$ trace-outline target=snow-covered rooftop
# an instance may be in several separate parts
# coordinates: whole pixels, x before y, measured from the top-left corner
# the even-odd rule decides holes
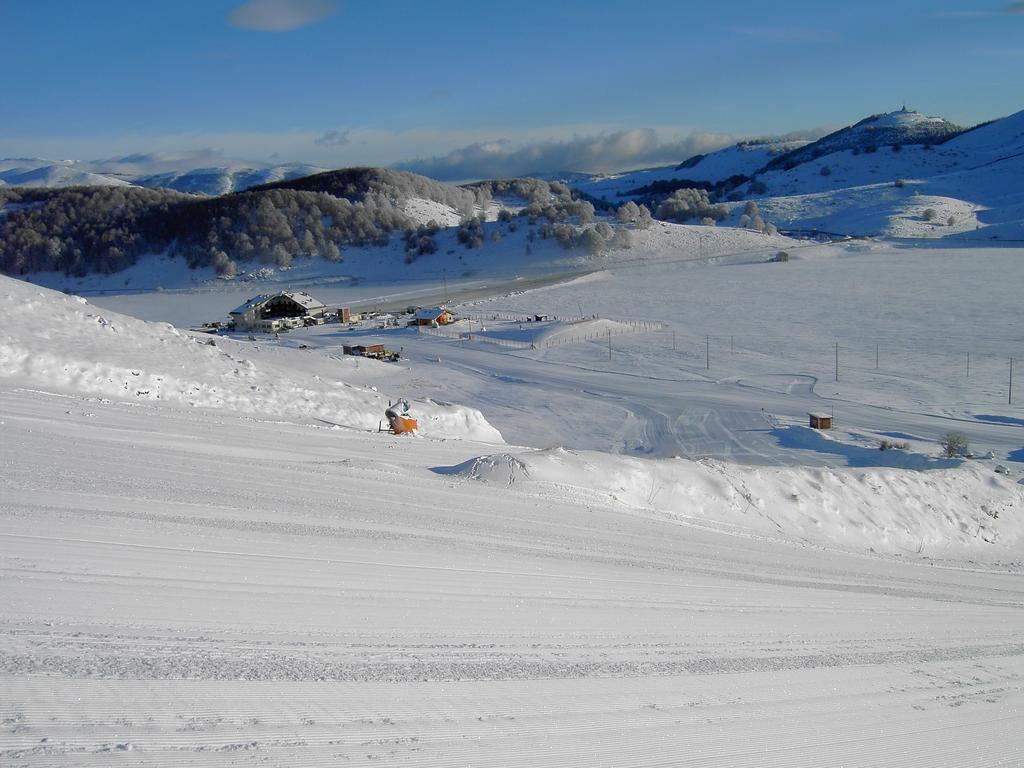
[[[253,297],[240,306],[229,313],[231,315],[243,315],[252,309],[278,297],[284,297],[293,301],[308,310],[321,309],[327,305],[305,292],[283,292],[275,294],[263,294]]]
[[[435,320],[448,311],[446,307],[433,307],[435,308],[420,309],[416,311],[415,316],[416,320]]]

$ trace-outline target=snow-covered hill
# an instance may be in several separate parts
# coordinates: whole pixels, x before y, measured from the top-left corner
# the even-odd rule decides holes
[[[759,203],[768,220],[780,226],[848,234],[884,235],[898,237],[962,237],[1024,239],[1024,195],[1019,184],[1024,175],[1024,111],[962,134],[939,147],[905,146],[898,152],[892,146],[872,152],[843,150],[809,160],[789,170],[768,170],[757,177],[766,188]]]
[[[137,185],[152,188],[164,188],[187,193],[210,195],[220,195],[240,191],[262,184],[299,178],[321,172],[326,169],[306,164],[288,164],[265,167],[226,166],[190,169],[190,170],[132,177],[131,182]]]
[[[940,117],[934,117],[904,108],[899,111],[870,116],[853,125],[834,132],[816,141],[773,158],[766,166],[769,170],[791,168],[822,156],[845,150],[871,153],[881,148],[908,145],[936,145],[950,139],[964,130]]]
[[[303,352],[276,348],[262,354],[260,348],[226,339],[186,333],[164,323],[151,323],[92,306],[79,297],[70,297],[0,275],[0,295],[12,313],[0,334],[0,379],[6,383],[126,400],[225,410],[271,418],[318,419],[358,429],[377,430],[389,400],[377,391],[347,383],[346,378],[360,379],[359,367],[385,366],[372,360],[339,359],[330,378],[308,372]],[[468,438],[501,443],[500,434],[475,410],[428,403],[413,404],[423,436]]]
[[[51,187],[86,186],[110,186],[127,185],[131,182],[110,175],[94,172],[70,161],[56,162],[29,158],[0,160],[0,186]]]
[[[781,227],[841,234],[939,238],[1024,239],[1024,198],[1019,181],[1024,173],[1024,111],[965,131],[943,119],[905,110],[872,116],[813,142],[783,143],[742,143],[690,160],[677,167],[656,168],[573,183],[580,191],[617,204],[628,191],[642,190],[662,196],[682,180],[715,184],[736,175],[755,179],[724,191],[734,197],[758,199],[765,219]]]
[[[647,169],[612,175],[603,175],[569,181],[571,186],[594,197],[612,202],[630,198],[629,192],[660,182],[669,182],[681,179],[712,184],[724,181],[735,176],[751,176],[775,157],[807,144],[807,140],[775,140],[768,139],[743,142],[703,155],[698,155],[678,165]]]
[[[164,188],[187,193],[210,195],[219,195],[242,190],[261,184],[298,178],[321,172],[325,169],[313,165],[297,163],[279,164],[252,163],[213,158],[207,152],[198,155],[186,153],[181,156],[167,156],[159,154],[139,155],[95,161],[55,161],[38,158],[0,159],[0,186],[47,187],[110,185],[134,185],[152,188]],[[221,160],[217,165],[195,165],[212,159]]]

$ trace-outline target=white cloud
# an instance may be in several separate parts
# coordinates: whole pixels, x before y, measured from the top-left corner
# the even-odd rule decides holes
[[[334,0],[247,0],[229,14],[228,19],[231,25],[242,28],[261,31],[278,32],[291,31],[321,21],[335,12],[337,5]]]
[[[395,167],[444,180],[458,180],[480,178],[505,178],[540,173],[567,171],[584,172],[611,172],[646,164],[675,163],[697,154],[715,150],[735,142],[738,138],[732,135],[696,132],[677,140],[662,141],[653,128],[638,128],[590,136],[575,136],[566,140],[546,140],[517,144],[505,139],[475,143],[451,151],[446,154],[400,162]]]
[[[359,128],[323,132],[298,128],[275,131],[235,131],[158,134],[115,134],[87,137],[57,136],[0,136],[0,157],[71,158],[75,159],[116,158],[128,171],[136,160],[150,167],[166,160],[167,168],[217,166],[236,161],[256,163],[273,159],[336,168],[359,165],[383,166],[392,165],[449,180],[512,176],[549,171],[610,171],[677,163],[697,153],[708,152],[738,140],[734,135],[697,132],[686,133],[675,126],[624,130],[615,126],[596,124],[547,125],[507,134],[499,141],[490,140],[491,133],[478,128],[421,128],[402,130]]]

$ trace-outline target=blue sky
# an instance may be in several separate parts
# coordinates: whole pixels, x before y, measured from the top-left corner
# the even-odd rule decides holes
[[[205,150],[255,161],[303,161],[334,167],[442,157],[461,173],[482,153],[502,153],[590,162],[596,170],[664,162],[741,137],[849,124],[869,114],[908,106],[967,125],[1024,109],[1024,3],[903,0],[846,2],[603,2],[518,0],[514,2],[271,0],[0,0],[0,24],[7,67],[0,108],[0,155],[95,159],[140,152]]]

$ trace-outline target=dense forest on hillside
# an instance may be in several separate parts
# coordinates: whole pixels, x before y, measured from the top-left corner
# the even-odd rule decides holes
[[[55,270],[74,275],[116,272],[131,265],[143,254],[165,252],[186,258],[190,266],[214,265],[221,274],[234,274],[238,262],[258,261],[287,267],[295,257],[321,256],[336,261],[342,259],[342,246],[385,242],[392,232],[414,229],[417,224],[399,208],[408,196],[432,199],[471,214],[480,194],[409,174],[377,169],[349,169],[212,198],[134,187],[85,187],[61,189],[0,189],[0,271],[13,275]]]
[[[320,256],[333,261],[342,260],[342,246],[385,243],[394,232],[423,237],[416,223],[400,208],[404,199],[424,198],[450,206],[471,220],[476,206],[486,206],[494,195],[524,201],[523,216],[555,222],[577,219],[582,225],[593,221],[594,205],[575,198],[565,184],[528,179],[484,182],[459,188],[409,173],[373,168],[353,168],[259,186],[242,192],[215,197],[199,197],[176,192],[135,187],[77,187],[58,189],[0,189],[0,271],[16,276],[39,271],[60,271],[77,277],[93,272],[114,273],[134,264],[140,255],[165,252],[185,258],[191,267],[213,266],[224,276],[235,275],[240,263],[256,262],[288,267],[295,258]]]
[[[324,193],[282,189],[238,193],[214,198],[201,198],[168,191],[129,187],[84,187],[54,190],[26,190],[3,193],[7,204],[0,220],[0,271],[14,275],[54,270],[74,275],[116,272],[135,263],[140,254],[166,252],[187,258],[190,267],[214,265],[221,274],[234,274],[237,262],[257,261],[288,267],[293,258],[319,256],[339,261],[343,244],[364,244],[386,241],[391,232],[416,226],[390,196],[369,191],[357,203]]]

